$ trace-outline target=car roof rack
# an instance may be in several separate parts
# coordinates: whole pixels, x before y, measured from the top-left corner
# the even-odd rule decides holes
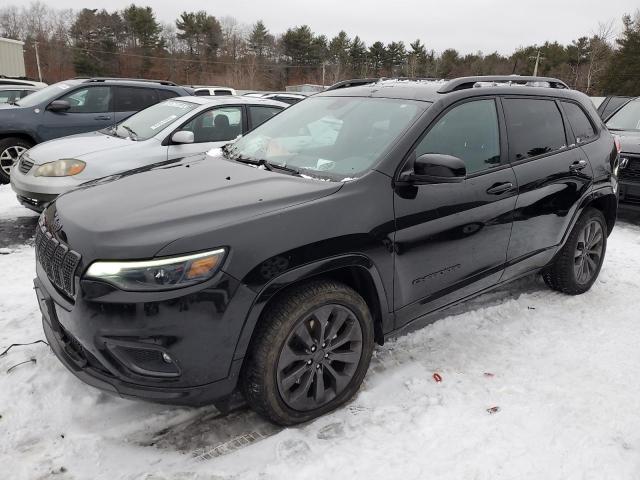
[[[558,79],[549,77],[509,75],[494,75],[492,76],[473,76],[456,78],[448,81],[438,91],[438,93],[448,93],[460,90],[483,86],[483,83],[493,84],[492,86],[498,86],[499,84],[533,86],[543,86],[541,85],[534,85],[540,83],[548,83],[547,88],[566,89],[570,87],[564,82]]]
[[[334,84],[328,87],[325,91],[336,90],[336,89],[353,87],[365,85],[379,82],[384,81],[392,80],[403,81],[437,81],[437,78],[429,77],[372,77],[370,78],[362,78],[345,80]]]
[[[83,80],[87,83],[92,82],[118,81],[130,81],[150,83],[156,83],[161,85],[170,86],[177,86],[177,84],[173,82],[164,80],[142,79],[140,78],[116,77],[74,77],[74,79]]]

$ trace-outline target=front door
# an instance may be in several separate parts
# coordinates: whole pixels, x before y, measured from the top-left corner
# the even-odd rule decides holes
[[[70,109],[64,112],[54,112],[47,110],[43,111],[42,121],[38,128],[40,136],[44,141],[74,134],[94,131],[102,129],[114,124],[114,115],[112,109],[112,88],[108,86],[90,86],[77,89],[56,99],[65,100],[71,105]]]
[[[495,99],[483,97],[455,105],[438,118],[410,154],[418,156],[427,153],[438,153],[452,155],[462,159],[466,163],[467,177],[462,183],[397,187],[394,197],[396,221],[394,302],[398,327],[428,312],[489,287],[498,282],[503,271],[512,223],[512,212],[516,201],[517,187],[514,173],[506,160],[504,130],[501,126]]]

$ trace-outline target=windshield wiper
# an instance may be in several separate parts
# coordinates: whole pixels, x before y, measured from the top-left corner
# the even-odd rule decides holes
[[[240,156],[233,158],[233,160],[243,163],[259,166],[263,166],[266,170],[271,171],[278,170],[289,173],[291,175],[298,176],[302,176],[300,172],[296,169],[277,164],[273,164],[265,159],[256,159],[256,160]]]
[[[137,141],[138,137],[138,136],[134,130],[129,127],[125,125],[119,125],[123,128],[130,134],[130,138],[135,141]]]

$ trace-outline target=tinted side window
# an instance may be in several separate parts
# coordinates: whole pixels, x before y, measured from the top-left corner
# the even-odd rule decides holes
[[[269,119],[281,111],[281,109],[273,107],[265,107],[249,106],[249,111],[251,122],[251,129],[255,128]]]
[[[596,133],[591,123],[581,107],[576,104],[568,102],[562,102],[564,110],[576,138],[576,142],[579,143],[585,142],[591,138],[595,137]]]
[[[66,112],[71,113],[103,113],[110,112],[111,98],[111,87],[105,86],[95,86],[76,90],[67,95],[63,96],[59,100],[67,100],[72,107]]]
[[[155,89],[147,88],[125,87],[115,87],[115,112],[136,112],[144,109],[158,102],[157,95]]]
[[[563,120],[560,112],[555,102],[551,100],[525,99],[504,99],[503,102],[509,140],[509,149],[510,161],[517,161],[551,152],[566,147],[566,141]]]
[[[465,162],[468,175],[477,172],[499,165],[500,161],[499,130],[497,113],[494,100],[479,100],[465,103],[452,109],[439,119],[416,148],[416,157],[428,153],[435,153],[451,155],[460,158]]]
[[[176,93],[176,92],[169,90],[157,90],[158,95],[159,97],[159,101],[162,101],[170,98],[174,98],[178,96],[181,96]]]

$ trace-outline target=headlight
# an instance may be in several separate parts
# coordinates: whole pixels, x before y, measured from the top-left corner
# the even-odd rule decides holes
[[[217,272],[223,261],[226,253],[226,249],[221,248],[211,251],[183,256],[143,261],[99,261],[92,263],[85,274],[85,278],[104,281],[124,290],[141,291],[173,289],[196,284],[210,278]]]
[[[46,163],[38,167],[35,171],[34,176],[53,177],[59,177],[72,176],[78,174],[84,170],[86,165],[83,161],[75,159],[61,159],[52,162]]]

